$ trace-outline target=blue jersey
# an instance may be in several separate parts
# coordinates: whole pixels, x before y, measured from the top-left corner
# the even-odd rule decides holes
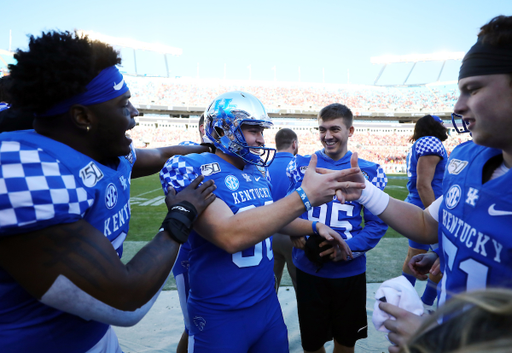
[[[269,173],[272,186],[272,189],[271,189],[273,200],[276,201],[286,196],[289,187],[290,181],[286,173],[286,169],[290,161],[293,159],[294,155],[289,152],[277,152],[272,163],[268,168]]]
[[[330,278],[346,278],[366,272],[366,257],[365,252],[375,247],[387,230],[387,225],[376,216],[365,209],[357,202],[347,202],[342,204],[335,198],[331,202],[318,206],[303,214],[301,218],[324,223],[339,233],[349,246],[355,256],[353,260],[334,262],[327,262],[317,273],[317,266],[308,260],[303,250],[293,248],[293,261],[296,267],[305,272],[319,277]],[[312,156],[296,156],[288,166],[287,173],[292,183],[290,190],[294,190],[301,185],[310,160]],[[381,167],[374,163],[359,159],[359,166],[366,178],[383,191],[387,183],[387,179]],[[337,161],[332,160],[322,151],[317,151],[317,167],[338,170],[350,168],[350,160],[352,152],[347,152],[344,157]],[[363,209],[365,225],[363,229],[361,213]]]
[[[130,215],[129,203],[131,171],[136,158],[134,151],[128,156],[119,158],[119,164],[116,170],[101,164],[66,145],[38,134],[32,130],[0,134],[0,236],[24,236],[23,233],[42,229],[53,225],[69,223],[84,219],[104,234],[121,257],[123,242],[127,234]],[[29,294],[6,272],[0,268],[0,345],[2,352],[85,352],[100,340],[110,326],[94,321],[88,321],[44,305]]]
[[[439,209],[439,252],[443,271],[442,288],[440,299],[441,304],[454,293],[482,288],[498,286],[512,288],[512,240],[510,231],[512,227],[512,172],[509,171],[504,175],[482,184],[482,171],[485,164],[490,158],[502,154],[501,150],[479,146],[470,141],[457,147],[451,154],[443,186],[443,200]]]
[[[442,195],[442,185],[446,163],[447,163],[447,153],[441,141],[437,137],[431,136],[424,136],[414,142],[407,155],[407,174],[409,179],[407,185],[409,193],[405,201],[418,206],[424,209],[425,208],[422,202],[416,187],[417,179],[417,166],[419,158],[423,156],[436,155],[440,157],[441,159],[437,165],[431,185],[436,199]]]
[[[229,253],[203,238],[193,230],[189,237],[190,248],[189,257],[189,271],[190,289],[188,305],[215,310],[231,310],[250,307],[270,295],[274,294],[273,256],[270,237],[252,247],[234,254]],[[218,198],[226,203],[234,214],[273,202],[265,169],[249,164],[240,170],[216,155],[209,153],[175,156],[168,160],[160,174],[161,182],[165,192],[170,184],[178,193],[199,175],[204,175],[205,180],[214,179],[217,188],[214,192]]]

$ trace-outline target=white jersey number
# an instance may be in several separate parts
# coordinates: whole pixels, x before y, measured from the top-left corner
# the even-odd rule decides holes
[[[349,204],[344,204],[332,202],[331,205],[332,205],[330,219],[330,224],[328,224],[331,228],[340,229],[345,229],[344,233],[347,239],[351,239],[353,237],[350,232],[353,228],[351,223],[347,221],[343,221],[339,220],[339,213],[342,212],[346,213],[347,217],[353,217],[353,212],[354,206]],[[328,209],[328,204],[322,204],[321,206],[312,208],[308,213],[308,219],[311,221],[317,221],[321,223],[326,224],[327,215]],[[317,214],[318,212],[318,217],[313,216],[315,210]]]
[[[253,255],[249,256],[243,256],[242,251],[232,254],[232,262],[240,268],[258,266],[263,258],[263,241],[258,243],[253,246]],[[270,238],[266,238],[264,241],[266,246],[266,255],[269,260],[272,260],[273,258],[272,246]],[[237,213],[243,212],[256,207],[255,205],[252,205],[239,209]],[[271,204],[274,201],[266,201],[265,205]]]
[[[466,274],[466,291],[485,288],[487,284],[488,268],[487,266],[471,258],[460,262],[459,269]],[[443,251],[445,255],[446,265],[451,272],[453,272],[455,260],[458,250],[458,248],[443,234]],[[441,293],[439,300],[439,304],[442,305],[446,300],[446,283],[449,276],[446,270],[443,275]]]

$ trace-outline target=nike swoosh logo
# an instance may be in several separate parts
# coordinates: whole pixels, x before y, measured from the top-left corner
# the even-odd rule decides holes
[[[494,216],[512,215],[512,211],[510,211],[496,210],[495,207],[496,204],[492,204],[488,209],[489,215]]]
[[[114,90],[118,91],[118,90],[122,89],[124,83],[124,79],[121,80],[123,81],[119,82],[121,83],[115,84],[115,81],[113,86]]]
[[[260,177],[255,178],[256,181],[258,181],[262,178]]]

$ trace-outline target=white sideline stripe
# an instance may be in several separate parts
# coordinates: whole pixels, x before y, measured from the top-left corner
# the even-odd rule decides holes
[[[143,195],[145,195],[156,191],[163,190],[160,188],[159,188],[146,192],[143,193],[138,195],[134,195],[133,197],[139,197]]]

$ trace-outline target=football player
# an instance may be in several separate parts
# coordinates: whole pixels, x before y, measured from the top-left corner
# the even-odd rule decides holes
[[[264,146],[263,130],[273,125],[263,105],[257,98],[248,93],[236,91],[226,93],[216,98],[205,112],[205,135],[215,144],[216,152],[174,157],[167,162],[160,175],[164,192],[170,184],[178,193],[199,175],[216,182],[216,199],[198,219],[190,236],[189,269],[190,291],[188,301],[188,311],[191,322],[188,350],[196,352],[289,352],[287,332],[274,287],[273,258],[270,236],[278,231],[288,235],[303,236],[316,231],[331,243],[339,247],[338,255],[344,258],[351,253],[340,236],[327,226],[319,224],[314,231],[312,222],[296,218],[306,210],[333,198],[336,189],[342,186],[337,181],[346,171],[323,175],[316,173],[314,159],[301,188],[273,204],[266,168],[274,158],[275,150]]]
[[[189,263],[188,259],[190,248],[189,242],[185,242],[180,248],[177,259],[172,271],[175,281],[180,305],[184,318],[185,329],[177,346],[177,353],[184,353],[188,352],[187,346],[188,344],[188,334],[190,323],[187,307],[187,303],[190,286],[189,287],[188,273]],[[203,138],[204,134],[204,114],[202,114],[198,122],[198,129],[201,145],[205,142]],[[191,141],[184,141],[178,145],[199,145],[198,143]]]
[[[299,144],[297,134],[292,130],[288,128],[282,128],[275,134],[275,140],[277,153],[273,162],[268,169],[272,186],[271,192],[274,202],[286,196],[290,182],[286,174],[286,169],[289,163],[298,152]],[[280,285],[285,263],[294,288],[296,291],[296,270],[292,258],[292,253],[293,245],[292,240],[289,236],[279,233],[275,233],[272,237],[272,246],[274,254],[274,273],[276,277],[276,291],[278,291]]]
[[[439,254],[443,276],[439,301],[440,305],[454,293],[490,287],[512,287],[512,257],[508,256],[512,250],[510,231],[512,227],[512,192],[510,186],[512,182],[512,138],[512,38],[512,16],[498,16],[482,27],[476,43],[464,57],[459,73],[460,94],[454,110],[465,126],[465,130],[471,132],[473,140],[459,145],[450,155],[443,185],[443,195],[435,201],[424,211],[419,207],[394,199],[368,183],[362,192],[348,181],[340,196],[350,200],[356,199],[401,234],[420,243],[428,244],[439,242]],[[380,308],[396,318],[385,322],[385,326],[390,330],[389,339],[397,345],[389,348],[390,352],[398,352],[402,343],[411,335],[421,322],[421,318],[400,309],[388,303],[379,303]],[[362,173],[350,180],[360,183],[363,179]],[[357,162],[354,158],[351,165],[356,166]],[[428,269],[432,262],[423,266]]]
[[[3,353],[20,352],[122,352],[115,333],[110,325],[132,326],[144,316],[156,299],[171,270],[179,248],[197,214],[213,201],[213,186],[210,181],[195,189],[202,177],[190,184],[189,188],[175,198],[172,191],[166,200],[169,210],[161,231],[125,266],[120,260],[131,217],[129,202],[131,178],[158,172],[169,157],[177,153],[208,150],[204,146],[188,147],[182,146],[135,150],[125,132],[135,126],[134,117],[139,113],[130,102],[130,92],[116,65],[120,63],[120,56],[112,47],[69,32],[46,32],[38,38],[30,37],[29,50],[15,53],[17,63],[10,66],[12,84],[9,88],[13,106],[35,113],[33,130],[0,133],[0,325],[0,349]]]
[[[356,202],[341,203],[335,199],[318,206],[301,215],[302,218],[328,225],[343,237],[353,253],[354,259],[346,261],[334,257],[332,262],[325,258],[317,260],[308,255],[308,251],[315,251],[314,239],[310,238],[303,249],[293,248],[293,261],[297,269],[297,302],[303,352],[325,352],[324,344],[334,338],[334,352],[354,352],[355,341],[367,337],[366,286],[366,252],[375,247],[386,232],[388,227],[376,216]],[[348,140],[354,133],[352,112],[344,104],[334,103],[323,108],[318,114],[319,136],[324,149],[315,152],[318,167],[334,170],[349,169],[352,152],[348,150]],[[296,156],[289,164],[287,170],[292,189],[299,187],[303,181],[311,156]],[[374,163],[359,159],[358,163],[366,179],[382,191],[386,187],[387,179],[381,167]],[[364,216],[364,228],[362,224],[362,211]]]

